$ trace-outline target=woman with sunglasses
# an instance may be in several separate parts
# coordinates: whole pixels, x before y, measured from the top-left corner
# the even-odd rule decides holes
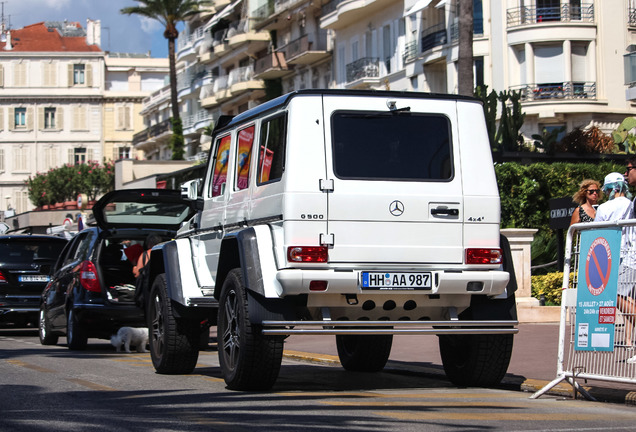
[[[600,188],[600,183],[595,180],[590,179],[586,179],[581,182],[579,190],[573,195],[573,201],[579,204],[578,208],[572,214],[570,225],[581,222],[593,222],[596,216],[596,205],[602,196],[602,192]]]

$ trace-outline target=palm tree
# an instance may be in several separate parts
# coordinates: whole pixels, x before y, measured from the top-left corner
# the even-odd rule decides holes
[[[179,111],[177,92],[175,49],[175,41],[178,37],[177,24],[200,12],[202,6],[210,4],[210,0],[135,0],[140,5],[122,8],[120,13],[130,15],[135,14],[158,21],[165,27],[164,36],[168,41],[169,70],[171,97],[173,135],[171,144],[173,160],[183,160],[184,144],[182,126]]]
[[[474,95],[473,74],[473,0],[464,0],[459,2],[459,28],[458,57],[458,94],[470,96]]]

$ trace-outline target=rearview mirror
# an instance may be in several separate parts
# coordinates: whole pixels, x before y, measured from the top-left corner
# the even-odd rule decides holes
[[[191,180],[181,184],[180,189],[182,198],[188,200],[193,201],[197,199],[200,180],[196,178],[195,180]]]

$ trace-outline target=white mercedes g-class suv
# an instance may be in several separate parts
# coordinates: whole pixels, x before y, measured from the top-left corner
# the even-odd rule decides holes
[[[508,245],[500,234],[500,203],[481,101],[461,96],[381,91],[311,90],[289,93],[230,119],[222,118],[215,127],[205,178],[182,185],[182,193],[195,204],[198,213],[180,229],[176,238],[152,249],[146,306],[153,364],[158,373],[189,373],[196,367],[203,321],[217,324],[219,362],[227,385],[231,389],[267,389],[274,385],[280,370],[285,336],[293,334],[334,334],[342,366],[349,370],[376,372],[386,365],[394,334],[437,334],[443,363],[448,378],[457,385],[497,385],[507,370],[516,329],[515,286]]]

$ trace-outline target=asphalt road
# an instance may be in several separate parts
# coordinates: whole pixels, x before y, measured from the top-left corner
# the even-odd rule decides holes
[[[636,422],[636,408],[623,405],[550,397],[530,401],[528,393],[503,389],[455,388],[442,378],[424,374],[396,371],[371,374],[346,372],[338,364],[314,364],[286,357],[276,386],[269,392],[237,392],[227,390],[221,377],[216,351],[202,351],[195,373],[183,376],[156,375],[148,353],[117,354],[107,341],[91,339],[87,351],[72,352],[62,344],[55,346],[40,346],[36,331],[19,331],[0,329],[0,431],[112,431],[317,431],[336,430],[369,431],[479,431],[487,430],[530,431],[633,430]]]

